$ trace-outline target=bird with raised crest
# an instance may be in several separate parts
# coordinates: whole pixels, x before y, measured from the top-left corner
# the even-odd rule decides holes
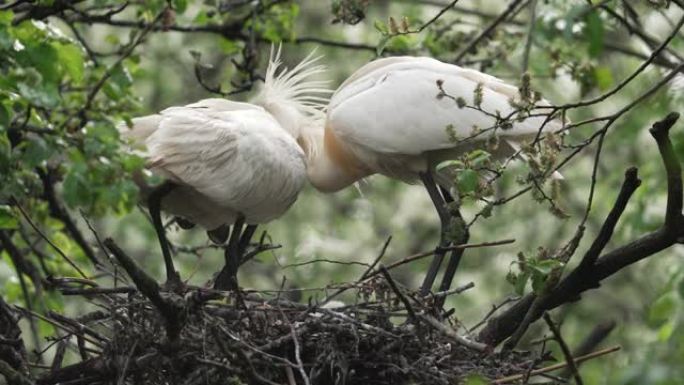
[[[196,224],[206,229],[214,241],[222,243],[228,239],[225,266],[216,278],[214,287],[218,289],[237,289],[237,270],[258,224],[266,223],[284,214],[295,201],[306,181],[305,155],[295,139],[301,136],[300,130],[311,125],[320,125],[324,117],[320,110],[327,101],[326,82],[312,79],[325,70],[313,52],[292,69],[282,69],[279,49],[272,49],[263,85],[249,103],[232,101],[219,98],[206,99],[187,105],[168,108],[157,114],[134,118],[130,126],[122,127],[122,134],[132,145],[140,148],[146,161],[146,168],[154,174],[165,178],[160,186],[148,186],[140,174],[134,177],[148,206],[162,249],[169,285],[180,285],[180,279],[174,267],[161,218],[160,211],[176,216],[181,227],[191,227]],[[229,227],[233,227],[228,240]]]
[[[319,190],[326,192],[338,191],[370,175],[378,173],[408,182],[422,181],[439,215],[441,223],[440,242],[421,288],[422,295],[429,293],[451,240],[448,236],[458,213],[450,204],[454,200],[451,193],[454,187],[453,179],[447,176],[448,169],[437,171],[435,166],[475,149],[485,148],[487,141],[494,137],[499,139],[498,149],[491,155],[499,159],[521,153],[520,147],[523,142],[562,129],[562,121],[538,114],[516,114],[515,102],[522,98],[519,89],[487,74],[425,57],[390,57],[376,60],[364,65],[343,82],[331,97],[324,126],[308,127],[302,131],[299,140],[307,155],[307,171],[310,182]],[[440,291],[448,289],[460,259],[460,252],[454,252],[444,274]],[[456,242],[466,242],[469,234],[464,226]],[[547,104],[544,100],[537,100],[536,105]],[[511,119],[501,119],[510,115]]]

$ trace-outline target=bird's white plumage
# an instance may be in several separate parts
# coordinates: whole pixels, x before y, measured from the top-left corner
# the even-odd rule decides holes
[[[452,124],[458,138],[466,139],[474,135],[474,127],[485,131],[496,124],[495,118],[473,108],[457,108],[452,98],[438,98],[439,90],[436,83],[441,79],[443,89],[450,96],[463,98],[469,106],[473,106],[474,91],[478,84],[482,84],[483,94],[481,108],[491,114],[500,113],[503,117],[515,110],[508,101],[518,96],[518,89],[498,79],[480,72],[444,63],[428,58],[389,58],[372,62],[369,69],[363,68],[337,90],[331,99],[328,115],[328,125],[341,140],[368,148],[380,153],[413,155],[457,146],[447,135],[446,127]],[[496,134],[502,137],[536,134],[546,117],[531,117],[515,124],[508,130],[497,129]],[[545,130],[559,130],[559,122],[553,121],[546,125]],[[476,136],[478,140],[486,139],[494,130]]]
[[[313,124],[324,117],[322,110],[328,102],[328,95],[333,92],[327,88],[328,81],[322,80],[312,80],[312,78],[325,72],[325,66],[318,64],[320,57],[315,56],[315,50],[311,53],[291,70],[286,69],[278,73],[283,64],[280,58],[281,47],[272,50],[264,82],[259,91],[252,102],[263,107],[276,116],[284,129],[296,138],[300,137],[302,129]]]
[[[379,173],[408,181],[414,180],[419,172],[426,171],[442,160],[455,157],[477,146],[494,134],[503,139],[499,152],[492,155],[500,157],[511,155],[514,151],[508,144],[536,136],[545,121],[546,116],[532,116],[520,121],[514,119],[512,127],[507,129],[496,128],[496,114],[504,118],[515,111],[510,102],[520,97],[518,89],[490,75],[424,57],[393,57],[373,61],[360,68],[343,83],[332,96],[327,111],[325,134],[310,135],[312,142],[317,140],[314,151],[308,151],[308,175],[312,184],[322,191],[336,191],[370,174]],[[551,120],[544,125],[543,132],[556,131],[563,127],[559,120]],[[479,84],[482,91],[480,110],[475,107],[475,91]],[[468,107],[458,108],[455,98],[462,98]],[[448,97],[439,97],[438,80]],[[447,126],[452,127],[457,140],[449,135]]]
[[[147,160],[147,169],[178,184],[162,201],[162,208],[168,213],[183,217],[209,230],[234,222],[242,214],[247,224],[265,223],[282,215],[295,201],[306,180],[305,155],[296,140],[300,129],[318,122],[322,118],[319,109],[324,100],[320,95],[326,92],[321,82],[309,80],[311,76],[321,73],[323,69],[311,55],[292,70],[277,71],[281,64],[278,52],[270,58],[265,83],[251,103],[235,102],[219,98],[206,99],[184,106],[168,108],[157,114],[134,119],[131,129],[121,128],[124,137],[128,138]],[[152,191],[138,175],[135,179],[142,190],[144,197]]]
[[[282,215],[295,200],[305,180],[304,154],[292,136],[282,129],[276,120],[262,108],[244,103],[236,103],[214,99],[209,99],[191,105],[166,109],[154,118],[144,117],[142,122],[157,121],[157,128],[143,140],[147,149],[148,169],[177,183],[182,187],[171,192],[169,197],[163,201],[163,208],[172,214],[184,217],[209,229],[234,221],[238,213],[243,214],[249,224],[263,223]],[[138,125],[134,119],[134,128]]]

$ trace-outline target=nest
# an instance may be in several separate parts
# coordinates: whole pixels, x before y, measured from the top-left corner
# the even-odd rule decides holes
[[[79,295],[100,309],[73,319],[50,311],[44,316],[18,307],[12,308],[0,300],[0,349],[0,373],[6,377],[10,385],[155,384],[308,384],[429,384],[488,383],[498,385],[528,380],[532,376],[568,366],[578,378],[576,365],[585,360],[616,351],[619,347],[572,357],[550,317],[544,316],[564,352],[565,362],[543,367],[552,357],[542,344],[541,354],[507,349],[496,352],[493,347],[478,341],[451,313],[443,310],[444,299],[473,287],[472,283],[466,286],[423,296],[398,285],[385,267],[369,268],[358,281],[340,286],[321,303],[298,303],[285,298],[286,290],[269,291],[219,290],[189,286],[171,278],[161,286],[110,240],[103,243],[116,258],[116,264],[129,274],[131,285],[105,288],[90,280],[77,278],[50,278],[48,284],[66,295]],[[58,331],[50,338],[56,345],[50,366],[28,362],[16,316],[16,310],[28,318],[39,318],[54,325]],[[344,292],[353,299],[351,305],[332,300]],[[79,354],[65,359],[69,347]],[[473,376],[482,381],[466,381]],[[484,324],[494,308],[480,324]]]
[[[185,304],[179,319],[182,325],[176,336],[170,336],[170,322],[153,302],[139,292],[106,295],[106,308],[74,320],[62,319],[58,321],[68,330],[74,331],[82,343],[96,348],[81,352],[84,361],[49,372],[38,382],[42,384],[62,383],[81,384],[110,383],[114,380],[137,384],[239,384],[245,383],[284,384],[306,383],[315,384],[454,384],[473,374],[492,379],[526,371],[536,363],[533,356],[523,352],[495,353],[473,341],[471,346],[448,324],[434,326],[435,318],[416,307],[410,315],[382,276],[352,288],[361,300],[354,305],[329,308],[292,302],[278,298],[265,299],[261,293],[219,293],[193,288],[183,297],[163,292],[164,300]]]

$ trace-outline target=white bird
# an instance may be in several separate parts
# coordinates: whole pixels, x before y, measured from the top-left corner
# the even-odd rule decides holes
[[[159,209],[211,231],[226,225],[234,225],[226,253],[226,266],[216,279],[216,287],[220,289],[236,288],[235,274],[241,258],[258,224],[265,223],[282,215],[295,201],[306,180],[305,155],[296,140],[303,126],[321,124],[323,116],[319,109],[328,100],[320,95],[326,93],[325,82],[310,79],[324,71],[324,67],[317,64],[318,58],[311,54],[291,70],[277,71],[281,64],[279,48],[272,51],[263,86],[250,103],[238,102],[214,98],[179,107],[170,107],[157,114],[133,119],[131,128],[123,134],[136,145],[142,145],[147,169],[167,180],[159,187],[152,188],[139,176],[135,178],[149,207],[162,247],[169,282],[176,284],[179,280],[171,259],[159,213]],[[243,224],[249,225],[241,235]]]
[[[392,57],[373,61],[360,68],[335,91],[328,106],[325,128],[303,130],[300,142],[307,154],[307,171],[310,182],[320,191],[335,192],[367,176],[377,173],[409,182],[421,179],[425,185],[442,220],[442,240],[422,288],[424,295],[430,290],[444,255],[445,235],[451,219],[447,206],[450,200],[449,189],[452,185],[451,180],[435,170],[436,165],[447,159],[454,159],[466,152],[481,147],[490,136],[495,135],[501,139],[498,152],[494,156],[499,158],[512,155],[518,150],[520,141],[536,137],[546,116],[529,117],[521,121],[513,121],[512,127],[505,129],[496,126],[496,113],[505,116],[515,111],[509,101],[520,96],[517,88],[487,74],[425,57]],[[543,128],[544,132],[558,131],[563,125],[557,120],[550,120]],[[458,108],[455,101],[459,99],[469,106],[478,105],[475,96],[478,92],[481,96],[480,108]],[[445,275],[453,274],[460,258],[460,254],[450,262]],[[448,132],[447,126],[451,127],[452,134],[465,139],[455,142]],[[479,128],[480,134],[472,134],[475,126]],[[442,88],[447,97],[439,90],[438,83]]]

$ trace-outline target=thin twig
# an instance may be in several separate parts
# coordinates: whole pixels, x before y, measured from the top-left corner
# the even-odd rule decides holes
[[[44,240],[67,262],[70,266],[84,278],[87,278],[87,275],[78,267],[74,261],[70,258],[57,246],[45,235],[31,219],[23,208],[16,199],[12,198],[13,202],[20,211],[25,219],[29,224],[40,236]]]
[[[413,322],[417,322],[416,314],[413,308],[408,300],[404,294],[399,288],[396,283],[391,276],[389,272],[384,266],[380,265],[379,268],[385,279],[391,288],[404,305],[404,306],[407,311],[409,315],[409,321]]]
[[[523,0],[513,0],[503,12],[487,26],[472,40],[463,48],[457,53],[453,61],[454,63],[458,63],[474,48],[483,40],[488,37],[495,28],[509,17],[515,11],[518,6]]]
[[[582,356],[574,358],[574,362],[579,363],[601,356],[621,350],[621,346],[616,346],[604,349]],[[530,376],[534,376],[561,369],[567,366],[567,362],[551,365],[547,367],[533,370],[530,372]],[[514,382],[524,378],[526,374],[518,374],[497,379],[491,382],[492,385],[500,385]]]
[[[469,244],[455,245],[444,247],[444,251],[459,250],[464,249],[497,246],[514,243],[516,239],[507,239],[505,240],[479,243],[475,244]],[[386,270],[391,270],[402,265],[421,259],[434,255],[435,250],[424,252],[414,254],[392,263],[386,266]],[[381,273],[378,269],[371,273],[367,274],[365,278],[373,277]]]
[[[457,334],[455,331],[449,328],[431,316],[426,314],[419,314],[418,316],[419,318],[444,335],[448,337],[458,344],[482,352],[488,351],[489,347],[485,344],[476,341],[470,340]]]
[[[574,378],[577,385],[583,385],[583,381],[579,372],[577,366],[570,350],[568,346],[562,336],[560,331],[551,318],[549,314],[545,311],[543,318],[546,323],[553,334],[555,339],[559,345],[564,356],[568,367],[570,370]]]

